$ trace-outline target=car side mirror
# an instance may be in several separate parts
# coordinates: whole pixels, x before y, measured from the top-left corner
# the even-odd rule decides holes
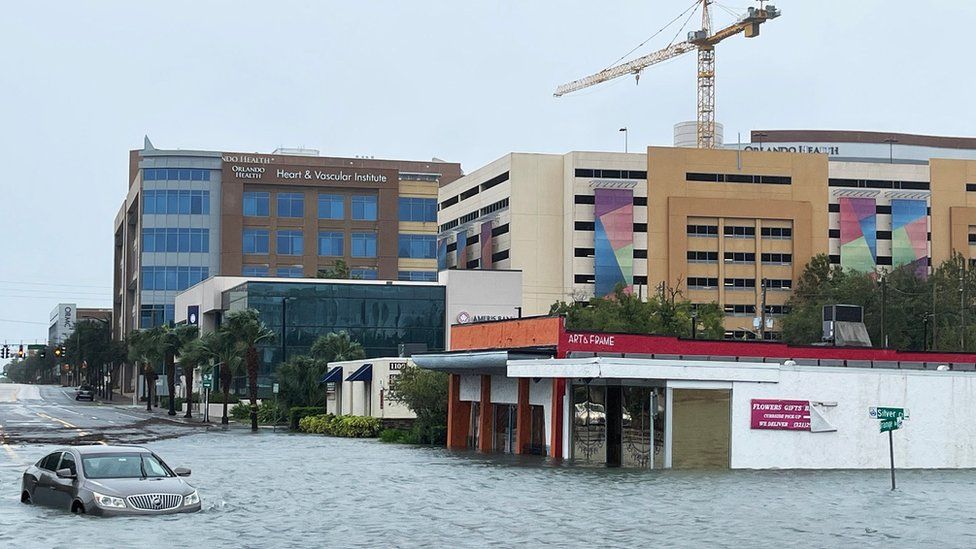
[[[76,474],[70,470],[72,469],[64,468],[56,471],[56,474],[58,478],[68,479],[72,479],[76,478]]]
[[[187,477],[191,475],[191,469],[182,467],[178,467],[174,469],[174,473],[178,476],[183,477]]]

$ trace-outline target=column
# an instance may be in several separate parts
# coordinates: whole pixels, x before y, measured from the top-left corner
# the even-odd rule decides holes
[[[552,378],[552,399],[550,407],[551,419],[550,423],[551,427],[550,440],[550,457],[557,459],[562,459],[563,442],[562,438],[564,420],[563,401],[565,389],[565,380],[560,378]]]
[[[456,374],[449,374],[448,391],[448,417],[447,421],[448,427],[446,448],[462,449],[466,448],[468,433],[470,422],[470,402],[462,402],[459,397],[460,383],[460,375]]]
[[[531,436],[531,417],[529,397],[530,385],[531,380],[528,378],[518,378],[517,422],[517,428],[515,454],[519,454],[528,453]]]
[[[479,410],[479,439],[477,442],[477,449],[482,452],[491,452],[493,445],[493,432],[492,428],[493,408],[491,402],[491,375],[481,375],[481,396]]]

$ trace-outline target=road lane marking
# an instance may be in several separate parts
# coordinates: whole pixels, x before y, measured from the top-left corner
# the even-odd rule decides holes
[[[1,427],[0,430],[0,444],[11,459],[19,462],[23,462],[22,458],[18,455],[8,443],[6,434]]]
[[[66,427],[74,429],[78,428],[77,426],[60,419],[51,416],[43,413],[37,413],[38,416],[51,420],[55,421],[61,424]]]

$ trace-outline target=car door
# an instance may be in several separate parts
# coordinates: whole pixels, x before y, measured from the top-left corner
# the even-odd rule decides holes
[[[71,452],[67,451],[61,455],[60,463],[56,468],[52,480],[52,505],[59,508],[69,509],[74,498],[78,482],[76,462],[74,457]],[[61,478],[57,477],[56,471],[62,469],[68,469],[75,474],[75,478]]]
[[[42,505],[53,505],[54,500],[53,487],[53,481],[55,474],[53,469],[59,464],[62,452],[55,452],[50,454],[40,461],[37,468],[37,481],[34,487],[32,498],[34,503]]]

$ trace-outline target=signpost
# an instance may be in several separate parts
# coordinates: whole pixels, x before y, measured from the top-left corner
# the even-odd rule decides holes
[[[208,373],[202,375],[202,385],[204,389],[205,395],[204,422],[209,422],[209,395],[213,385],[213,381],[212,374]]]
[[[903,421],[909,418],[909,410],[905,408],[891,407],[869,407],[869,417],[879,420],[880,430],[881,433],[887,432],[889,440],[889,450],[891,474],[891,489],[895,490],[896,485],[895,478],[893,447],[893,431],[900,429],[903,425]]]
[[[279,384],[274,382],[273,387],[274,401],[274,405],[275,413],[273,421],[273,432],[276,432],[276,426],[278,417],[277,416],[278,412],[277,401],[279,390]]]

